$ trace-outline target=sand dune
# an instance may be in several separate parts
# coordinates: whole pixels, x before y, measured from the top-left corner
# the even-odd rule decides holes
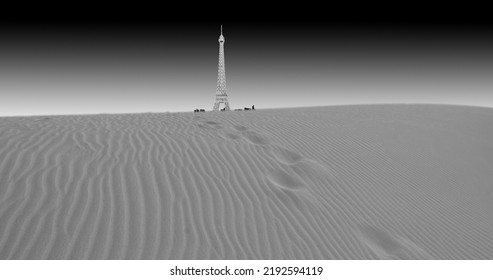
[[[362,105],[228,112],[16,117],[0,117],[0,259],[493,259],[493,109],[475,107],[436,105]]]

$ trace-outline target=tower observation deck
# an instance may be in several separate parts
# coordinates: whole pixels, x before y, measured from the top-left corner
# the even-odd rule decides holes
[[[226,81],[225,70],[224,49],[224,45],[225,39],[222,33],[222,24],[221,26],[221,33],[219,37],[219,56],[218,71],[218,75],[216,93],[215,101],[213,111],[219,111],[222,103],[224,104],[224,108],[221,110],[230,110],[229,102],[228,101]]]

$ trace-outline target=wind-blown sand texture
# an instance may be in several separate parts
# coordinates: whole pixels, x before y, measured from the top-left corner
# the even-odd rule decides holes
[[[0,259],[436,259],[493,259],[493,109],[474,107],[438,105],[360,105],[309,108],[195,113],[161,113],[0,118]]]

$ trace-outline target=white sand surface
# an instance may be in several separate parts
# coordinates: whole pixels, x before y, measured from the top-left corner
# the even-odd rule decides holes
[[[166,113],[24,117],[0,117],[0,259],[493,259],[493,109],[474,107],[438,105],[360,105],[326,107],[195,113]]]

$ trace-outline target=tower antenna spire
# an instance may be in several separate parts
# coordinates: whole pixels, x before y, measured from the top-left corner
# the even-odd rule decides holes
[[[223,35],[222,32],[222,24],[221,27],[221,35]]]

